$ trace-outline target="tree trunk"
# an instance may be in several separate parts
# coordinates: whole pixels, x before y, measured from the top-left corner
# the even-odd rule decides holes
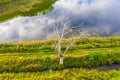
[[[60,59],[60,64],[63,64],[64,62],[64,58],[62,54],[59,55]]]

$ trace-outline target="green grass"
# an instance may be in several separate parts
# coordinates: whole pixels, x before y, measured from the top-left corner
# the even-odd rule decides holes
[[[25,73],[1,73],[0,75],[0,79],[3,80],[119,80],[120,78],[120,70],[117,71],[115,70],[106,71],[100,72],[96,70],[88,70],[80,68],[81,69],[74,69],[76,68],[69,70],[53,71],[43,72],[39,72],[27,73],[29,72]]]
[[[25,56],[17,55],[16,56],[3,55],[0,56],[0,73],[7,72],[13,72],[17,73],[22,72],[35,72],[39,71],[54,70],[58,70],[70,68],[80,68],[78,67],[87,68],[91,68],[100,66],[105,65],[120,64],[120,52],[103,52],[105,53],[97,52],[91,52],[82,54],[77,53],[79,54],[75,54],[69,55],[71,54],[65,55],[64,60],[64,65],[59,65],[59,57],[58,59],[57,55],[29,55]]]
[[[47,13],[53,9],[52,4],[57,0],[0,0],[0,22],[3,22],[19,16],[34,16],[38,14],[43,14]]]
[[[0,53],[4,54],[9,53],[38,53],[51,54],[56,53],[55,49],[55,45],[57,42],[57,40],[55,39],[51,39],[53,40],[45,40],[37,41],[27,42],[11,43],[1,43],[0,46]],[[76,42],[76,44],[72,46],[71,47],[68,53],[79,52],[85,52],[85,51],[87,52],[92,50],[95,51],[106,51],[104,50],[108,51],[109,49],[109,51],[113,50],[112,51],[116,50],[119,51],[120,45],[120,37],[106,37],[108,38],[104,37],[103,38],[98,37],[96,38],[93,37],[89,38],[82,38]],[[72,40],[72,38],[68,38],[70,39],[64,39],[63,41],[62,48],[63,52],[67,46]]]
[[[90,80],[119,80],[120,72],[119,70],[102,71],[94,70],[88,70],[94,68],[101,66],[108,65],[110,66],[114,64],[120,65],[120,37],[92,37],[90,38],[82,38],[76,42],[76,44],[70,48],[70,50],[65,54],[64,59],[64,64],[62,65],[59,64],[59,60],[58,55],[56,50],[55,52],[54,46],[57,41],[56,39],[49,40],[33,41],[28,42],[10,43],[1,43],[0,46],[0,79],[3,80],[7,79],[10,80],[17,80],[15,79],[22,80],[20,79],[27,80],[28,78],[31,80],[43,79],[44,80]],[[68,42],[72,41],[72,38],[68,38],[70,39],[64,39],[63,41],[62,50],[64,51],[65,48],[68,43]]]

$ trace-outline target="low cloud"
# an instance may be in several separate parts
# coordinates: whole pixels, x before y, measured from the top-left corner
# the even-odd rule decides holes
[[[120,13],[119,9],[120,5],[119,6],[120,0],[58,0],[54,5],[54,10],[53,10],[49,13],[45,15],[41,15],[30,17],[22,17],[16,18],[7,22],[3,23],[0,24],[0,40],[1,42],[10,41],[25,41],[32,40],[47,39],[51,38],[55,36],[53,30],[52,32],[51,23],[52,23],[57,20],[57,18],[61,16],[61,14],[65,14],[63,15],[70,18],[69,19],[71,23],[71,27],[76,27],[83,30],[84,31],[88,31],[89,33],[94,32],[100,34],[101,36],[118,35],[119,35],[120,31]]]

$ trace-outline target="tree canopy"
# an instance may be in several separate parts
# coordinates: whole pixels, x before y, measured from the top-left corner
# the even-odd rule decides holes
[[[19,16],[34,16],[38,14],[44,14],[52,10],[53,9],[52,4],[55,4],[53,3],[57,0],[0,0],[0,22],[4,22],[8,20],[12,19]]]

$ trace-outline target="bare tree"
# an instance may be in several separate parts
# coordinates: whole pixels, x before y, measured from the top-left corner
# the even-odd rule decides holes
[[[70,20],[66,18],[64,17],[66,16],[60,16],[55,22],[52,26],[53,26],[54,31],[57,36],[57,41],[58,39],[56,46],[56,50],[57,48],[58,55],[60,59],[60,64],[63,64],[64,62],[64,56],[71,46],[73,46],[77,40],[85,34],[84,32],[78,32],[81,33],[77,36],[74,36],[72,41],[69,43],[64,52],[62,52],[61,48],[62,50],[62,41],[65,36],[70,32],[72,32],[72,29],[70,27]]]

